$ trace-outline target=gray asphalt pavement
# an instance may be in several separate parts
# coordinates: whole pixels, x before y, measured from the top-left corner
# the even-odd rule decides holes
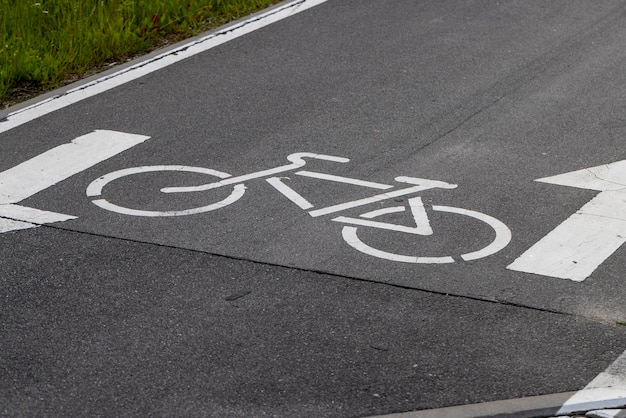
[[[107,73],[107,79],[54,93],[45,104],[7,109],[0,118],[0,210],[0,273],[3,302],[0,319],[0,412],[5,416],[276,416],[362,417],[543,396],[551,401],[614,377],[612,399],[626,396],[626,371],[617,371],[626,349],[626,287],[624,280],[626,221],[624,128],[626,1],[350,1],[328,0],[305,10],[306,2],[284,3],[236,28],[223,30],[152,60],[156,54]],[[196,53],[193,49],[255,26],[263,26]],[[289,16],[264,25],[286,9]],[[593,392],[598,402],[607,392]]]

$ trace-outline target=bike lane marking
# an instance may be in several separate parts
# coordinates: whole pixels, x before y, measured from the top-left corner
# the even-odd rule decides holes
[[[97,130],[88,134],[76,138],[70,142],[53,148],[14,167],[0,173],[0,233],[35,227],[47,223],[60,222],[77,218],[73,216],[16,205],[18,203],[92,166],[139,144],[151,137],[140,135],[104,130]]]
[[[276,22],[323,3],[328,0],[295,0],[221,29],[215,32],[138,63],[105,76],[56,96],[43,100],[25,108],[9,113],[4,119],[0,119],[0,134],[45,115],[124,84],[195,55],[203,52]]]

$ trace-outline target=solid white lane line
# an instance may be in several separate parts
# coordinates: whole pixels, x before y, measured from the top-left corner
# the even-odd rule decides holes
[[[77,218],[69,215],[41,210],[15,204],[66,179],[94,165],[142,142],[150,137],[112,131],[98,130],[77,138],[70,143],[58,146],[5,171],[0,173],[0,233],[36,227],[42,224],[64,221]]]
[[[89,83],[68,91],[64,94],[53,97],[7,115],[6,119],[0,122],[0,133],[4,132],[31,121],[37,118],[124,84],[197,54],[208,50],[229,41],[323,3],[328,0],[296,0],[229,26],[207,36],[181,46],[106,76],[97,79]]]
[[[104,160],[109,158],[142,142],[149,138],[148,136],[138,135],[112,131],[97,130],[93,132],[77,138],[70,143],[58,146],[26,161],[12,168],[0,173],[0,204],[6,204],[17,203]]]
[[[0,234],[7,232],[26,229],[34,228],[40,225],[38,225],[26,222],[11,220],[13,219],[0,218]]]
[[[3,205],[0,205],[0,217],[7,218],[18,221],[29,222],[36,224],[52,223],[57,222],[61,222],[76,218],[75,216],[46,211],[14,204],[7,204]]]

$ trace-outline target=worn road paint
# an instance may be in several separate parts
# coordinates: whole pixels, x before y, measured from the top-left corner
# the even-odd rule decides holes
[[[622,408],[626,407],[626,350],[622,355],[603,372],[601,373],[582,390],[573,395],[560,409],[556,415],[561,416],[575,413],[575,412],[616,408]]]
[[[26,161],[12,168],[0,173],[0,218],[0,233],[34,227],[43,224],[64,221],[75,218],[74,216],[40,210],[19,205],[18,203],[94,165],[147,140],[148,136],[138,135],[106,130],[97,130],[73,140],[69,143],[58,146]]]
[[[76,103],[134,80],[222,44],[308,9],[323,3],[328,0],[296,0],[241,21],[233,25],[227,26],[211,34],[156,56],[148,60],[143,60],[134,65],[95,80],[89,83],[70,90],[60,95],[41,101],[30,106],[8,114],[6,118],[0,121],[0,133],[5,132],[42,116]]]
[[[537,179],[541,182],[600,191],[598,195],[525,252],[506,268],[513,270],[581,282],[588,277],[626,241],[626,160],[614,163],[576,171],[555,176]]]

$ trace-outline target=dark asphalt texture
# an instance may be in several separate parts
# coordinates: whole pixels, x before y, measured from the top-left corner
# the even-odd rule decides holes
[[[73,220],[0,235],[0,414],[6,416],[204,416],[359,417],[580,390],[626,350],[626,318],[625,249],[616,250],[584,283],[507,270],[505,266],[598,194],[593,191],[540,183],[534,179],[624,160],[626,78],[626,1],[490,1],[331,0],[315,7],[143,77],[0,134],[0,172],[98,128],[148,136],[152,138],[24,200],[20,205],[78,216]],[[262,179],[246,182],[247,192],[238,202],[217,211],[184,217],[144,218],[99,209],[84,192],[92,181],[112,171],[135,166],[167,164],[207,167],[237,176],[286,164],[286,156],[296,152],[313,152],[351,158],[346,164],[310,160],[305,169],[389,184],[401,175],[458,183],[455,190],[431,190],[421,193],[438,232],[417,245],[395,233],[359,232],[364,240],[393,252],[417,251],[419,255],[457,255],[486,245],[491,232],[478,222],[430,211],[432,204],[464,208],[494,216],[510,228],[513,240],[504,250],[479,260],[442,265],[414,265],[379,259],[354,250],[341,239],[342,225],[327,217],[313,218],[285,198]],[[135,208],[187,208],[212,202],[225,191],[171,196],[157,190],[189,178],[145,175],[122,179],[104,190],[106,199]],[[319,207],[376,194],[358,187],[325,183],[286,173],[285,180]],[[346,212],[348,216],[408,202],[402,198]]]

